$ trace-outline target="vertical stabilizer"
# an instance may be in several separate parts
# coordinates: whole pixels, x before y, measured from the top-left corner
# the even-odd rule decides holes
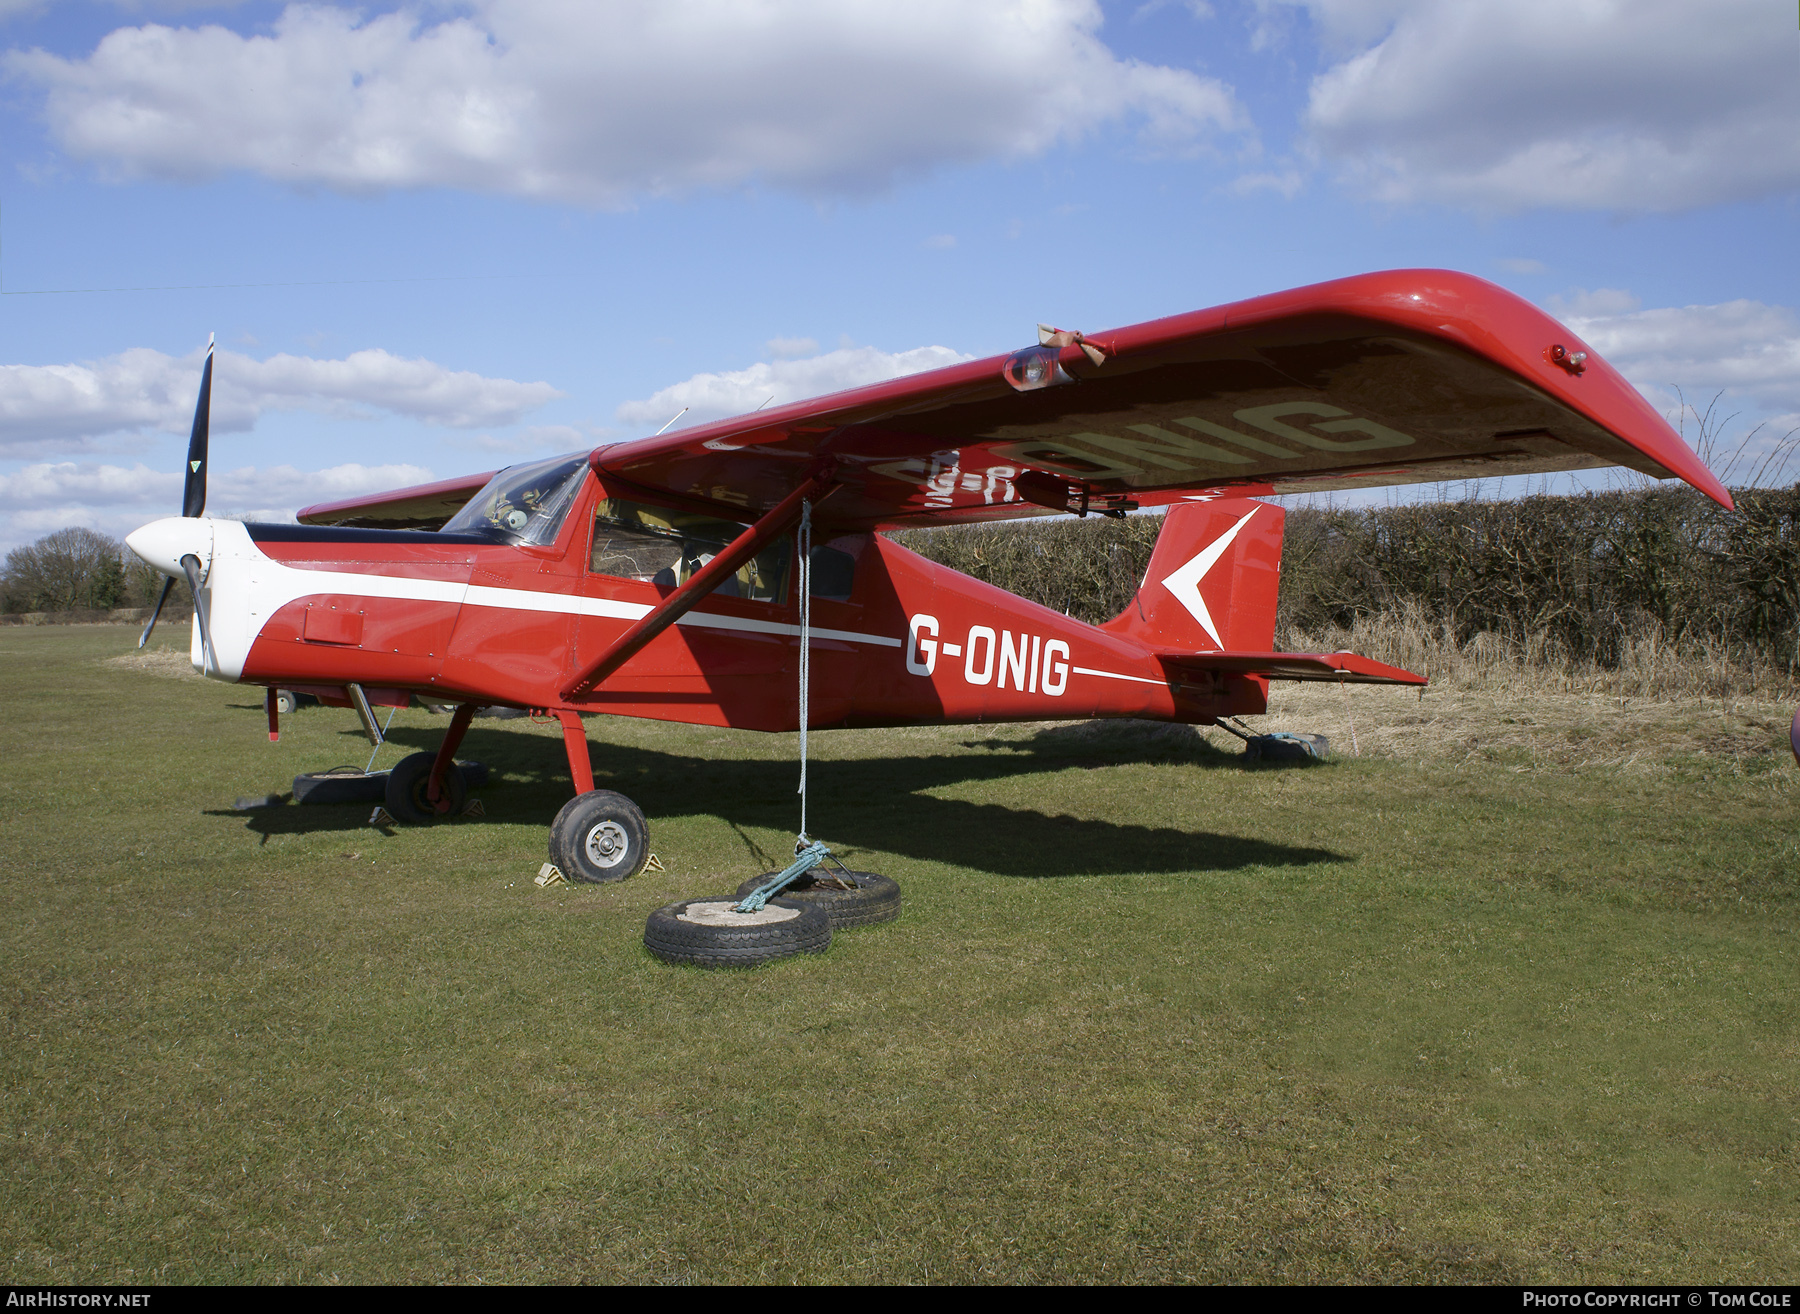
[[[1245,499],[1228,499],[1178,505],[1168,511],[1140,589],[1124,611],[1101,628],[1132,638],[1156,650],[1189,653],[1213,651],[1268,651],[1273,643],[1285,511],[1274,504]]]

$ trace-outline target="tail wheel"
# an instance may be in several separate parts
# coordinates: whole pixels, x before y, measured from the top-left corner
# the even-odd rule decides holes
[[[863,872],[841,873],[828,866],[819,866],[804,874],[780,892],[777,899],[817,906],[827,913],[834,930],[885,922],[898,917],[901,907],[900,887],[893,879],[879,874]],[[738,887],[737,896],[741,900],[770,881],[779,872],[771,872],[746,881]],[[850,886],[844,889],[840,881]]]
[[[464,776],[453,761],[444,772],[441,802],[448,804],[442,809],[426,796],[436,755],[427,751],[404,757],[390,772],[385,791],[385,805],[388,812],[398,821],[414,824],[428,824],[441,819],[460,815],[466,802],[467,786]]]
[[[570,880],[591,883],[619,882],[639,873],[649,859],[648,828],[642,811],[628,798],[613,791],[594,790],[578,795],[561,809],[552,825],[549,844],[550,859]]]
[[[651,953],[663,961],[711,968],[748,967],[805,952],[822,953],[830,944],[833,923],[821,907],[777,897],[753,914],[736,912],[737,899],[716,896],[673,903],[652,913],[647,920],[643,942]]]

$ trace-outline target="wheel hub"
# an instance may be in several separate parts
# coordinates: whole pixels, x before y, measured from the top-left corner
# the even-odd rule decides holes
[[[615,821],[608,820],[596,825],[588,832],[585,842],[585,851],[589,860],[600,868],[610,869],[627,860],[629,846],[629,836],[623,827]]]

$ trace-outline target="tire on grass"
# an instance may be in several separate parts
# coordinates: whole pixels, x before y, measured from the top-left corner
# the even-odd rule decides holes
[[[649,859],[648,828],[643,813],[631,799],[612,791],[594,790],[579,794],[561,809],[552,824],[549,840],[550,861],[570,880],[588,883],[607,883],[625,880],[641,872]]]
[[[821,866],[804,873],[780,892],[777,898],[818,906],[826,912],[834,930],[882,923],[897,918],[901,909],[901,889],[892,878],[869,872],[849,872],[846,877],[854,883],[854,889],[840,889],[832,878],[845,875],[834,869]],[[770,872],[744,882],[738,887],[737,898],[745,898],[779,874]]]
[[[307,773],[293,777],[294,802],[304,805],[385,802],[389,773],[385,771],[369,774],[350,764],[322,772]]]
[[[735,912],[736,898],[713,896],[672,903],[649,914],[643,940],[650,953],[666,962],[713,968],[752,966],[805,952],[820,953],[829,946],[832,934],[831,918],[818,906],[779,898],[770,900],[758,913],[743,914]]]
[[[443,793],[449,801],[447,810],[440,812],[426,795],[436,754],[422,751],[402,759],[389,773],[385,790],[385,808],[397,821],[413,824],[427,824],[460,816],[467,799],[467,783],[459,767],[453,762],[446,767],[443,780]]]

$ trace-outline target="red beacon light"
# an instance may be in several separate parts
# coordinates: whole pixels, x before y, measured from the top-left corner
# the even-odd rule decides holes
[[[1583,351],[1570,352],[1563,344],[1557,343],[1548,347],[1544,353],[1547,360],[1551,363],[1559,366],[1572,375],[1580,376],[1586,369],[1587,352]]]

